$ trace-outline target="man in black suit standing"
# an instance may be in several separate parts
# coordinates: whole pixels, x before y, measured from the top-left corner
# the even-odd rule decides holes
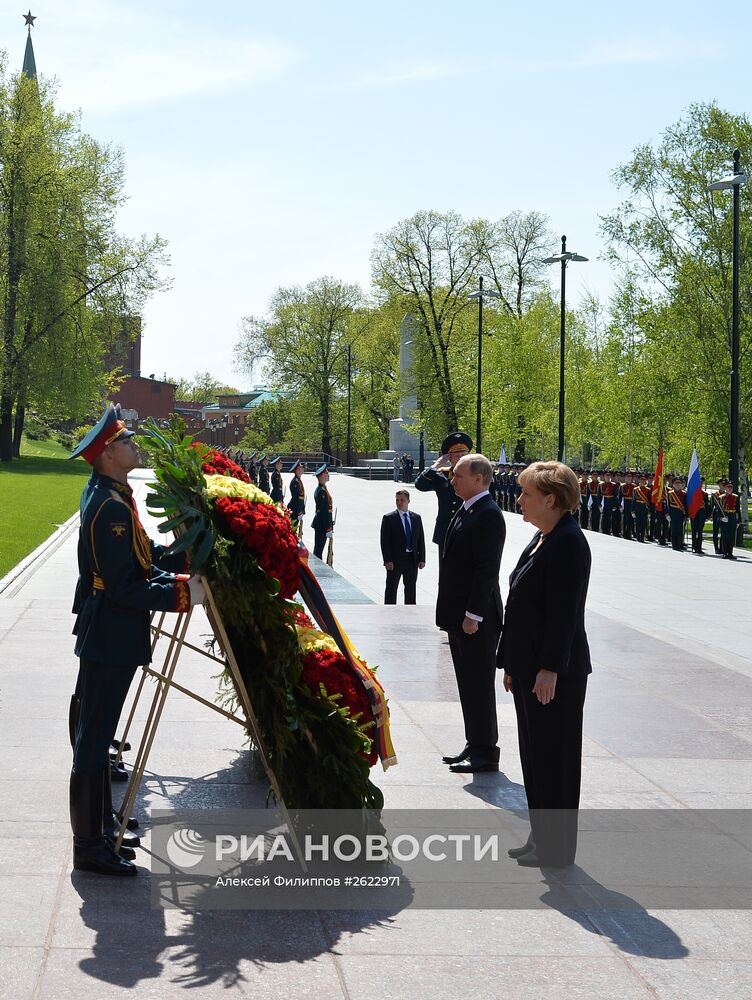
[[[388,605],[396,604],[400,578],[404,580],[405,605],[416,605],[416,586],[418,571],[425,567],[425,540],[421,516],[409,511],[410,496],[407,490],[398,490],[396,494],[396,509],[382,517],[380,536],[381,549],[386,572],[386,583],[384,603]]]
[[[483,455],[469,454],[460,459],[454,467],[452,485],[462,504],[452,520],[447,531],[439,573],[436,625],[448,634],[465,726],[466,745],[460,754],[442,758],[456,774],[498,770],[499,755],[495,689],[496,653],[502,626],[503,608],[499,585],[499,572],[506,531],[502,512],[489,493],[492,476],[492,465]]]

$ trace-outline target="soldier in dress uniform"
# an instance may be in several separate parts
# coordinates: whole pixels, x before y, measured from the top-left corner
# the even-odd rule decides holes
[[[432,540],[438,547],[439,561],[442,555],[445,537],[450,521],[463,502],[456,494],[452,485],[452,471],[458,460],[472,450],[472,441],[469,435],[462,432],[453,432],[446,437],[442,443],[440,456],[431,466],[419,474],[415,482],[416,489],[421,492],[435,492],[437,496],[438,510]]]
[[[701,479],[701,505],[694,515],[690,519],[692,542],[692,551],[698,554],[704,555],[702,546],[705,523],[711,512],[710,498],[705,488],[705,479]]]
[[[258,458],[258,487],[268,494],[270,493],[271,485],[270,486],[269,463],[269,459],[267,455],[263,454]]]
[[[513,474],[511,495],[510,502],[510,512],[520,514],[517,502],[522,492],[522,488],[519,482],[519,477],[526,467],[524,463],[515,463],[513,467]]]
[[[619,471],[613,472],[614,492],[614,506],[612,514],[612,535],[618,537],[622,537],[622,507],[623,501],[622,488],[623,484],[622,479],[623,474]]]
[[[138,450],[117,409],[110,403],[99,421],[73,451],[70,458],[81,456],[93,466],[94,474],[82,494],[78,555],[79,577],[74,605],[76,646],[74,650],[80,661],[76,690],[80,700],[70,783],[70,813],[73,836],[73,868],[117,876],[134,876],[138,870],[129,859],[136,856],[131,847],[121,848],[119,856],[113,849],[118,832],[112,808],[109,751],[127,693],[137,667],[151,662],[149,611],[184,612],[205,598],[201,581],[181,572],[187,569],[186,553],[175,554],[151,541],[142,526],[126,476],[139,465]],[[139,838],[128,838],[135,847]]]
[[[738,521],[739,503],[739,496],[733,492],[733,483],[727,479],[724,483],[724,490],[720,498],[722,513],[720,524],[721,545],[723,558],[733,560],[737,558],[732,552],[735,544]]]
[[[650,505],[650,488],[648,485],[648,478],[644,475],[640,475],[638,484],[633,491],[631,500],[634,513],[635,531],[636,540],[640,543],[644,543]]]
[[[252,484],[257,485],[258,479],[257,467],[254,459],[255,459],[258,453],[255,451],[251,453],[248,459],[246,469]]]
[[[493,473],[490,485],[489,486],[489,493],[498,506],[503,510],[503,497],[501,485],[501,466],[497,464],[493,466]]]
[[[676,551],[683,551],[687,548],[684,541],[685,527],[685,522],[687,515],[686,493],[683,488],[683,480],[679,477],[673,477],[671,487],[667,489],[667,496],[671,536],[671,546]]]
[[[652,540],[657,541],[661,547],[665,547],[668,543],[668,536],[666,514],[665,510],[667,506],[667,489],[665,480],[661,495],[654,495],[658,490],[658,486],[654,480],[651,490],[651,499],[652,503],[651,514],[651,530]]]
[[[615,485],[612,480],[612,475],[610,470],[603,472],[603,480],[600,485],[599,490],[600,496],[602,500],[601,511],[601,532],[607,535],[611,535],[612,531],[612,523],[615,504],[616,492]]]
[[[333,534],[333,501],[326,484],[330,477],[327,465],[325,463],[314,471],[318,481],[314,494],[315,513],[312,521],[312,525],[315,534],[314,555],[322,559],[327,538]]]
[[[590,510],[590,529],[596,533],[600,531],[601,515],[601,507],[602,499],[600,489],[600,481],[599,474],[595,469],[591,473],[588,488],[589,493],[588,502]]]
[[[721,536],[720,533],[721,520],[724,515],[721,502],[721,498],[724,493],[724,486],[726,481],[724,477],[719,477],[717,491],[710,496],[712,512],[712,535],[714,550],[717,555],[722,554]]]
[[[281,457],[277,456],[270,463],[272,468],[271,477],[271,499],[277,503],[283,503],[284,497],[284,485],[282,477],[282,471],[283,463]]]
[[[504,510],[511,511],[511,498],[513,490],[513,484],[512,480],[513,472],[511,464],[508,463],[505,467],[503,481],[505,490],[504,495]]]
[[[634,520],[633,515],[633,496],[635,488],[634,479],[634,474],[630,471],[625,473],[623,485],[621,487],[621,493],[623,508],[623,520],[622,534],[623,538],[630,541],[633,537]]]
[[[294,474],[290,482],[290,502],[289,506],[293,519],[297,522],[298,530],[298,536],[302,537],[303,521],[303,516],[305,513],[305,489],[302,477],[304,469],[302,462],[298,460],[292,466],[290,471]]]
[[[579,475],[580,495],[579,524],[583,530],[587,529],[589,520],[588,500],[589,496],[588,483],[588,476],[585,471],[580,470]]]

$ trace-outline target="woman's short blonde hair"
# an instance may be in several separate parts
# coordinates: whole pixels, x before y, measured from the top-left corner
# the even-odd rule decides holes
[[[555,498],[555,504],[558,509],[574,512],[578,509],[580,501],[580,487],[578,478],[571,468],[564,464],[557,461],[544,462],[540,461],[533,463],[521,472],[518,477],[518,481],[521,485],[531,487],[546,495],[552,494]]]

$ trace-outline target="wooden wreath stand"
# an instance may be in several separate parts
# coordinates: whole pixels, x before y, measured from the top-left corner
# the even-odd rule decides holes
[[[174,626],[171,631],[164,626],[167,612],[153,613],[151,622],[153,658],[160,639],[168,639],[168,644],[160,670],[143,665],[140,680],[120,742],[116,761],[120,760],[147,677],[153,678],[157,683],[120,813],[121,826],[115,845],[115,851],[119,853],[128,820],[131,816],[169,693],[172,687],[217,713],[249,730],[257,748],[273,793],[287,824],[293,845],[303,870],[308,870],[276,778],[250,698],[207,578],[199,574],[206,593],[204,608],[211,628],[224,658],[188,642],[186,636],[193,609],[175,615]],[[174,678],[179,659],[185,648],[229,669],[246,719],[236,716],[177,682]]]

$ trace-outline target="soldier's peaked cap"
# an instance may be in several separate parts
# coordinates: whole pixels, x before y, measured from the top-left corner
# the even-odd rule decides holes
[[[81,456],[91,465],[108,445],[116,440],[134,437],[134,432],[128,430],[121,416],[120,406],[109,402],[98,422],[79,443],[68,457],[72,459]]]
[[[322,474],[323,472],[328,471],[328,465],[325,463],[320,466],[314,471],[314,475],[318,476]]]
[[[469,435],[463,432],[456,431],[447,436],[441,444],[441,454],[448,454],[453,447],[460,446],[466,446],[471,452],[473,445],[472,440]]]
[[[293,472],[299,467],[303,468],[303,464],[301,460],[299,459],[293,463],[292,464],[289,471]]]

